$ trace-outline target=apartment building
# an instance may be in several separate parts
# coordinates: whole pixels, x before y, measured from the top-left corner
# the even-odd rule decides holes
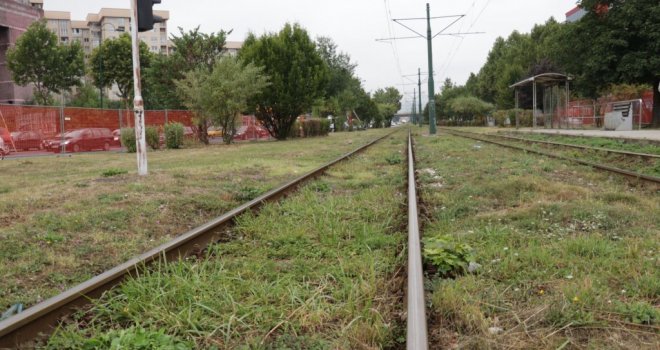
[[[105,40],[119,37],[122,33],[131,33],[130,9],[103,8],[97,13],[89,13],[85,20],[72,20],[70,12],[60,11],[45,11],[44,17],[47,21],[47,25],[57,36],[61,43],[76,41],[82,45],[86,57]],[[169,20],[169,11],[154,10],[154,15],[163,18],[164,22],[155,24],[153,31],[138,33],[139,37],[149,48],[152,53],[170,54],[170,43],[168,39],[167,21]]]
[[[6,62],[6,51],[13,46],[20,35],[25,32],[32,23],[43,17],[43,0],[0,0],[0,103],[22,103],[31,98],[32,94],[32,86],[18,86],[13,81]]]

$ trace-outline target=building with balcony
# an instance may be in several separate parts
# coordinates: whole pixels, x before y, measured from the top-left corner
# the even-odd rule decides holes
[[[44,17],[47,21],[47,26],[56,34],[61,43],[76,41],[82,45],[86,57],[105,40],[119,37],[122,33],[130,33],[131,28],[130,9],[103,8],[97,13],[91,13],[87,15],[85,20],[71,20],[71,12],[57,11],[45,11]],[[168,37],[167,22],[169,18],[169,11],[154,10],[154,15],[163,18],[164,22],[154,24],[154,30],[147,32],[138,33],[138,37],[148,46],[151,52],[156,53],[169,54],[170,50]]]
[[[6,57],[7,50],[13,46],[20,35],[25,32],[30,25],[43,17],[43,0],[0,0],[0,103],[22,103],[31,98],[32,94],[32,86],[28,86],[22,87],[15,84],[12,79],[11,74],[7,66]]]

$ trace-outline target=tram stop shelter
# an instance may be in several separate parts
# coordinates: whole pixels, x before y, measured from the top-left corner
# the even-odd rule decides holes
[[[557,73],[543,73],[520,81],[510,86],[515,91],[516,125],[517,129],[519,126],[519,113],[521,104],[524,104],[523,108],[529,106],[531,102],[532,118],[532,125],[535,129],[538,125],[547,128],[561,127],[560,122],[563,115],[568,109],[570,97],[570,81],[573,79],[568,75]],[[541,103],[539,109],[539,94]],[[529,99],[531,94],[531,101]]]

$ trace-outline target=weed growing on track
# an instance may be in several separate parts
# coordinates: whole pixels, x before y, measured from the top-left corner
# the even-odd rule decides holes
[[[0,165],[0,288],[0,311],[15,303],[21,303],[28,306],[59,293],[66,289],[215,217],[253,197],[325,163],[387,132],[387,129],[355,133],[337,133],[327,137],[278,142],[252,143],[228,146],[213,146],[182,150],[149,152],[150,175],[142,179],[135,174],[135,156],[130,154],[97,153],[61,158],[36,158],[28,160],[4,160]]]
[[[430,216],[425,226],[425,237],[449,235],[456,242],[474,247],[474,260],[483,266],[473,274],[458,275],[454,280],[429,275],[431,290],[429,294],[432,348],[556,349],[561,348],[609,349],[657,349],[660,345],[660,314],[658,310],[660,294],[660,270],[658,266],[660,247],[660,200],[658,192],[642,186],[631,186],[627,179],[560,161],[482,143],[452,136],[442,135],[435,137],[419,137],[417,152],[422,186],[421,197]]]
[[[81,317],[79,322],[60,331],[50,339],[49,349],[77,348],[122,329],[139,328],[155,332],[162,331],[178,340],[193,342],[197,348],[250,349],[327,349],[384,348],[395,346],[403,331],[399,326],[401,279],[397,273],[405,257],[401,253],[406,238],[399,228],[405,227],[404,198],[405,171],[402,164],[389,164],[387,157],[396,151],[403,151],[403,142],[392,143],[383,141],[372,149],[332,168],[328,174],[303,187],[299,192],[278,203],[267,204],[257,216],[250,213],[241,216],[234,230],[237,239],[211,247],[203,259],[162,264],[146,271],[139,277],[128,281],[99,301],[90,313]],[[403,139],[404,133],[398,133],[393,140]]]
[[[652,143],[648,144],[643,140],[638,142],[625,140],[601,137],[586,137],[555,135],[550,135],[538,133],[530,133],[508,132],[503,132],[518,137],[530,139],[580,145],[584,146],[605,148],[615,150],[652,154],[660,155],[660,146]]]

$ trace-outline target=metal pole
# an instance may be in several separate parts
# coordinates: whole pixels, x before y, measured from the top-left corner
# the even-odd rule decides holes
[[[519,129],[519,93],[517,88],[514,88],[515,94],[515,123],[516,129]]]
[[[412,112],[412,124],[414,125],[416,122],[416,116],[417,118],[416,109],[416,90],[415,88],[413,93]]]
[[[423,117],[422,103],[421,94],[421,70],[422,69],[418,68],[418,104],[420,117],[418,119],[418,124],[421,128],[422,125]]]
[[[61,99],[60,114],[60,130],[61,128],[60,137],[60,141],[61,153],[64,154],[66,150],[66,145],[64,144],[65,140],[65,134],[64,136],[65,131],[64,108],[64,99],[63,94]],[[15,145],[14,148],[15,150]]]
[[[537,103],[536,88],[536,83],[533,79],[533,105],[532,109],[533,121],[533,128],[535,129],[537,125],[536,120],[536,107]]]
[[[145,122],[144,117],[144,106],[141,91],[141,78],[139,54],[138,28],[137,17],[137,0],[131,0],[131,23],[133,68],[134,72],[133,76],[134,80],[134,104],[135,122],[136,148],[138,167],[138,175],[145,176],[148,174],[148,167],[146,149]]]
[[[433,74],[432,42],[432,37],[430,19],[430,7],[429,3],[426,4],[427,10],[427,37],[428,55],[429,77],[429,93],[429,103],[428,107],[429,115],[429,134],[433,135],[436,134],[435,115],[434,83]]]

